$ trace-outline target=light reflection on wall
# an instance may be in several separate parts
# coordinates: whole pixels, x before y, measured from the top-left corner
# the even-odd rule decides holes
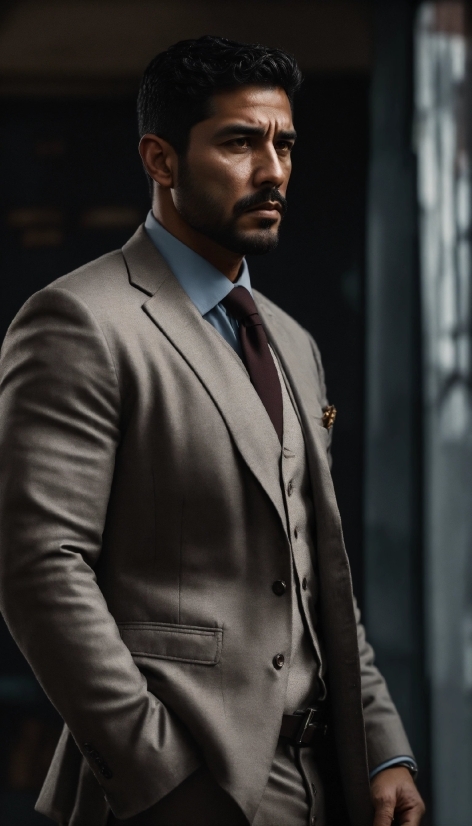
[[[466,36],[465,2],[422,3],[418,16],[416,38],[416,141],[418,157],[418,195],[420,211],[420,257],[423,327],[425,423],[425,561],[428,649],[432,721],[434,826],[468,826],[472,807],[472,732],[472,482],[471,263],[471,167],[470,114],[470,46]]]

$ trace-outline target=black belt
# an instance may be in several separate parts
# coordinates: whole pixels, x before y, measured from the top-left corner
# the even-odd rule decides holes
[[[315,746],[321,744],[327,732],[326,711],[321,705],[316,704],[306,709],[304,712],[297,712],[292,715],[283,715],[280,736],[296,746],[309,745]]]

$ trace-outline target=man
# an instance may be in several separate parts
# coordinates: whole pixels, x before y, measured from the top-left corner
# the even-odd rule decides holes
[[[121,822],[159,826],[305,826],[309,824],[418,824],[424,808],[411,776],[416,769],[409,745],[358,620],[328,464],[332,411],[327,405],[321,363],[315,343],[297,323],[252,289],[244,255],[275,249],[284,211],[295,135],[291,105],[301,77],[293,59],[282,51],[206,37],[176,45],[149,64],[139,93],[140,152],[153,189],[152,213],[126,246],[62,278],[30,298],[13,323],[4,343],[1,372],[1,601],[8,626],[66,724],[36,808],[61,824],[96,826]]]

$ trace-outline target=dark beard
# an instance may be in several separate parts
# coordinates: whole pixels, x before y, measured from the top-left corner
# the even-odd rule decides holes
[[[191,227],[228,250],[243,255],[259,255],[268,253],[276,248],[279,240],[278,233],[270,231],[276,221],[268,218],[260,219],[257,231],[245,232],[238,229],[237,218],[246,210],[269,201],[278,202],[281,206],[282,218],[287,210],[287,201],[276,188],[268,187],[237,202],[233,209],[233,217],[224,223],[221,219],[221,205],[195,185],[185,158],[179,158],[179,166],[178,185],[176,189],[176,208],[180,215]]]

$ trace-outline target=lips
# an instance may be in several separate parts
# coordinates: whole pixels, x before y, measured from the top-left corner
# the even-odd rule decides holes
[[[282,211],[281,205],[277,202],[265,202],[249,208],[246,212],[265,211],[276,212],[281,213]]]

